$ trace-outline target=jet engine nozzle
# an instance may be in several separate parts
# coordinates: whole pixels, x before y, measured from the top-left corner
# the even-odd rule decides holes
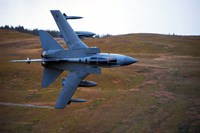
[[[92,87],[97,86],[97,83],[92,81],[90,81],[82,80],[80,84],[79,83],[79,87]]]
[[[44,61],[40,64],[44,67],[46,67],[46,62]]]
[[[31,58],[29,57],[27,57],[27,64],[30,64],[31,62]]]
[[[47,52],[46,51],[42,51],[41,54],[42,59],[43,58],[47,56]]]

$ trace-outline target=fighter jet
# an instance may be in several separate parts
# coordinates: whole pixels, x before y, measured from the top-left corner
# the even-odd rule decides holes
[[[90,74],[101,74],[101,68],[109,68],[121,66],[129,65],[138,61],[137,59],[127,56],[119,54],[104,53],[100,53],[100,49],[95,47],[89,47],[79,39],[77,35],[71,27],[63,14],[58,10],[51,10],[51,13],[62,35],[65,42],[69,49],[65,49],[54,40],[52,36],[51,36],[46,32],[42,30],[39,31],[39,34],[42,47],[41,59],[33,59],[27,58],[27,60],[13,60],[10,62],[24,62],[28,63],[35,62],[40,62],[44,68],[42,83],[42,87],[46,88],[55,81],[58,76],[65,70],[69,71],[68,76],[62,80],[62,88],[55,106],[56,109],[63,109],[72,102],[83,102],[87,101],[82,99],[76,98],[78,99],[72,98],[72,97],[76,90],[78,86],[87,87],[92,87],[97,85],[97,83],[91,81],[87,81],[83,80],[83,79]]]

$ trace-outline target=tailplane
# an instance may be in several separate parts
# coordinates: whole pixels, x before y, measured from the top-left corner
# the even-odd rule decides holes
[[[54,50],[63,49],[63,47],[62,47],[55,41],[51,35],[46,32],[42,30],[37,31],[39,32],[40,39],[43,50],[44,51],[50,50]],[[47,87],[56,80],[56,79],[63,71],[61,70],[53,69],[45,67],[44,66],[44,70],[42,83],[42,87]]]
[[[63,47],[58,44],[53,38],[51,35],[46,32],[42,30],[39,30],[38,32],[39,34],[41,43],[43,50],[50,50],[59,49],[63,49]]]
[[[60,70],[48,68],[45,68],[44,66],[44,70],[42,83],[42,87],[46,88],[47,87],[56,80],[59,75],[64,71]]]

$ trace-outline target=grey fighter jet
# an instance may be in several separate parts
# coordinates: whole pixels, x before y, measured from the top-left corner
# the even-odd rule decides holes
[[[138,61],[137,59],[127,56],[118,54],[114,54],[100,53],[100,49],[95,47],[89,47],[79,39],[79,38],[69,24],[62,13],[58,10],[51,10],[54,19],[69,49],[65,49],[61,46],[46,32],[42,30],[39,31],[39,34],[43,51],[41,52],[42,59],[33,59],[27,58],[27,60],[13,60],[10,62],[24,62],[28,63],[35,62],[40,62],[44,68],[42,83],[42,87],[47,87],[54,82],[59,75],[65,70],[69,71],[68,75],[62,82],[62,89],[59,96],[55,106],[56,109],[63,109],[72,102],[85,102],[85,100],[72,98],[72,97],[76,90],[78,86],[87,87],[97,86],[97,83],[91,81],[87,81],[83,80],[83,79],[90,74],[101,74],[101,68],[108,68],[129,65]]]

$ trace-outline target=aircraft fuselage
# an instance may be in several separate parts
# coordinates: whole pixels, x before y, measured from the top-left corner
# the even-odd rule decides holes
[[[46,62],[44,61],[43,64],[44,65],[47,67],[52,67],[52,63],[56,65],[53,65],[53,68],[64,70],[68,70],[69,69],[68,64],[76,64],[90,66],[95,68],[100,67],[108,68],[122,66],[128,65],[134,63],[138,61],[134,58],[127,56],[119,54],[102,53],[98,53],[90,56],[82,57],[72,58],[68,58],[68,57],[60,59],[61,58],[57,59],[61,61],[55,61],[49,62],[51,61]],[[47,60],[56,60],[56,57],[52,57],[48,58],[43,58],[43,60],[49,59]],[[67,68],[59,66],[62,64],[62,66],[67,66],[65,67]]]
[[[133,63],[137,62],[137,59],[127,56],[119,54],[100,53],[100,49],[95,47],[89,47],[83,42],[80,39],[69,24],[66,19],[77,19],[82,18],[77,16],[68,16],[64,15],[58,10],[51,10],[52,15],[57,25],[68,48],[68,49],[63,48],[51,35],[46,32],[42,30],[38,31],[40,38],[42,49],[43,50],[41,54],[42,59],[34,59],[28,58],[25,60],[11,60],[11,62],[25,62],[29,64],[32,62],[41,62],[44,67],[43,77],[42,82],[42,87],[46,88],[56,80],[61,73],[65,70],[69,71],[68,76],[62,80],[62,88],[59,96],[55,106],[56,109],[63,109],[72,102],[83,102],[87,101],[82,99],[76,98],[72,98],[73,95],[78,87],[92,87],[97,85],[97,83],[90,81],[82,80],[90,74],[101,74],[101,67],[107,68],[114,67],[129,65]],[[84,35],[92,33],[84,32]]]

